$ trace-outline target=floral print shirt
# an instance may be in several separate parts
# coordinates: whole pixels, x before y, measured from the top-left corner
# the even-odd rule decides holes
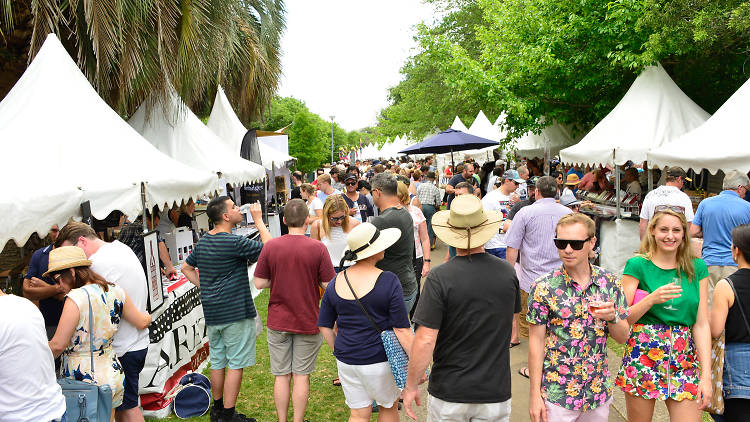
[[[538,279],[532,284],[529,297],[527,319],[529,323],[546,326],[545,354],[542,375],[542,391],[546,400],[569,410],[586,412],[605,404],[611,396],[612,383],[609,372],[606,341],[608,333],[607,323],[592,316],[587,306],[589,301],[612,301],[621,320],[628,317],[628,307],[618,276],[596,266],[591,266],[591,282],[585,287],[578,285],[561,267]]]

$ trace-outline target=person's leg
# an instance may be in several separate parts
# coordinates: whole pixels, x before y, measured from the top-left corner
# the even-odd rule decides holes
[[[607,422],[609,419],[610,408],[612,401],[611,397],[605,404],[601,405],[595,409],[582,413],[576,422]]]
[[[750,421],[750,399],[726,399],[725,402],[724,419],[720,419],[728,422],[739,421]],[[711,415],[715,417],[719,415]]]
[[[225,368],[216,369],[211,368],[210,372],[211,390],[214,401],[223,400],[224,385],[225,379]]]
[[[546,420],[552,422],[577,422],[583,413],[581,412],[569,410],[545,400],[546,414]]]
[[[383,406],[379,406],[378,422],[399,422],[399,416],[397,402],[392,405],[392,406],[387,408]]]
[[[511,333],[511,344],[516,344],[520,343],[519,334],[519,314],[514,314],[512,322]]]
[[[243,369],[227,369],[224,385],[224,408],[229,409],[234,408],[236,404],[242,381]]]
[[[369,406],[365,408],[355,409],[350,409],[350,415],[349,422],[370,422],[370,417],[372,410],[370,406]]]
[[[309,398],[309,375],[293,374],[293,382],[292,399],[294,416],[293,414],[294,422],[304,422],[306,409]],[[280,420],[279,422],[284,422]]]
[[[653,417],[654,408],[656,400],[639,397],[626,393],[625,396],[627,417],[629,422],[650,422]]]
[[[206,325],[206,329],[209,342],[209,359],[211,366],[210,375],[211,387],[211,391],[214,402],[210,413],[212,421],[216,420],[223,409],[223,397],[225,377],[225,368],[227,363],[226,352],[222,336],[224,325]]]
[[[404,296],[404,300],[406,308],[408,314],[414,306],[414,305],[416,301],[416,291],[407,296]]]
[[[702,418],[702,412],[699,408],[697,400],[688,400],[676,401],[668,398],[665,403],[672,422],[700,422]]]
[[[529,325],[526,319],[528,298],[528,293],[522,290],[520,291],[521,301],[521,311],[519,314],[519,324],[518,333],[519,337],[529,338]]]
[[[145,363],[147,353],[147,349],[129,351],[119,358],[125,376],[124,387],[123,402],[120,406],[116,408],[115,416],[116,422],[144,422],[144,418],[139,406],[139,396],[138,391],[139,375],[143,368]]]
[[[288,418],[288,412],[290,397],[290,385],[292,377],[291,374],[286,375],[275,375],[273,394],[274,396],[274,401],[277,413],[278,422],[286,422]]]
[[[224,400],[225,417],[235,413],[235,408],[242,381],[243,370],[244,368],[255,364],[256,352],[255,347],[256,341],[256,327],[255,318],[243,320],[228,324],[223,333],[223,339],[225,344],[227,360],[227,371],[224,384]]]

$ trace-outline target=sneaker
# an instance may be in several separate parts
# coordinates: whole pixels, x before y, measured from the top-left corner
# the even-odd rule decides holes
[[[217,408],[216,406],[212,405],[209,412],[210,422],[220,422],[221,414],[223,409]]]
[[[219,422],[256,422],[258,421],[254,418],[248,417],[243,414],[239,413],[235,411],[233,415],[229,416],[223,415],[219,420]]]

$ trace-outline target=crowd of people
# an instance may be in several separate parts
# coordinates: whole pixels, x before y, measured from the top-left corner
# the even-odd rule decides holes
[[[259,204],[250,205],[249,212],[258,229],[260,241],[232,234],[232,229],[244,219],[241,209],[228,196],[213,197],[205,210],[213,228],[201,237],[179,271],[199,289],[209,343],[211,395],[210,421],[254,421],[236,410],[245,368],[255,364],[258,313],[251,296],[247,264],[257,261],[253,282],[256,289],[268,289],[267,343],[277,420],[304,422],[312,375],[323,341],[333,350],[339,375],[332,383],[341,386],[351,421],[368,421],[375,410],[379,421],[398,421],[401,402],[408,416],[416,418],[413,406],[422,404],[418,385],[428,380],[427,414],[430,421],[511,420],[510,349],[528,341],[528,363],[518,373],[528,379],[530,421],[608,421],[614,387],[625,392],[628,421],[651,421],[656,401],[665,401],[671,420],[698,421],[716,393],[711,376],[713,339],[725,336],[724,391],[724,421],[750,421],[750,379],[745,372],[750,358],[750,283],[750,203],[744,200],[750,186],[747,174],[726,171],[721,194],[702,201],[695,212],[682,189],[688,174],[676,166],[663,172],[664,184],[645,196],[640,218],[641,249],[627,261],[622,276],[596,265],[597,234],[595,222],[580,211],[580,192],[613,189],[604,169],[557,168],[547,177],[535,161],[513,168],[491,162],[480,167],[470,161],[448,168],[442,178],[430,157],[424,161],[371,162],[320,169],[310,184],[299,171],[292,174],[291,198],[282,211],[288,234],[273,239],[263,223]],[[138,407],[138,375],[144,365],[151,317],[146,311],[145,263],[136,240],[138,219],[119,241],[105,243],[89,225],[73,222],[50,233],[55,243],[34,253],[24,285],[24,296],[39,303],[39,309],[25,299],[0,294],[0,344],[23,343],[6,357],[16,367],[30,367],[23,373],[0,367],[0,421],[65,420],[65,404],[54,375],[112,386],[115,421],[144,420]],[[408,376],[401,386],[394,377],[382,335],[390,330],[409,357]],[[175,215],[146,212],[146,224],[155,228],[165,219],[179,225],[181,216],[194,213],[192,203]],[[610,374],[607,343],[609,337],[625,348],[618,372]],[[640,193],[639,172],[633,167],[625,171],[624,191]],[[431,260],[438,239],[450,249],[438,267]],[[701,237],[700,259],[690,239]]]

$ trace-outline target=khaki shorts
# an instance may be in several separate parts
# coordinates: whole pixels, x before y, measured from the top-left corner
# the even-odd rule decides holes
[[[529,338],[529,324],[526,318],[527,313],[528,293],[522,290],[520,291],[521,305],[521,310],[519,314],[519,337]]]
[[[428,397],[428,422],[459,422],[468,421],[477,422],[481,421],[494,422],[509,422],[511,411],[511,398],[504,402],[490,403],[456,403],[444,401],[430,395]]]
[[[298,334],[273,330],[269,328],[267,331],[267,338],[270,361],[271,373],[276,376],[280,376],[287,375],[292,373],[300,375],[308,375],[314,372],[318,353],[323,341],[322,335],[318,334],[312,335]]]
[[[727,277],[737,271],[738,267],[734,266],[727,266],[710,265],[708,268],[709,275],[708,296],[708,303],[710,308],[712,304],[713,293],[715,285],[721,280]]]

